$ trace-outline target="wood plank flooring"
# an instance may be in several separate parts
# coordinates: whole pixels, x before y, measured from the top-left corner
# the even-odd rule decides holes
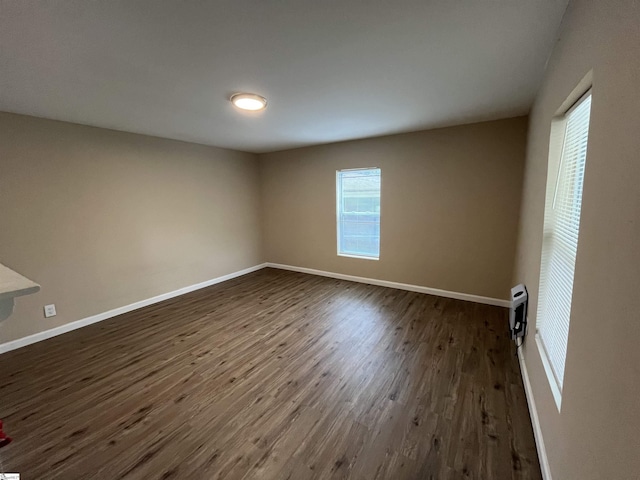
[[[507,309],[381,287],[271,269],[266,269],[158,304],[0,356],[0,416],[14,442],[0,451],[6,472],[20,472],[23,479],[396,479],[541,479],[517,358],[506,331]]]

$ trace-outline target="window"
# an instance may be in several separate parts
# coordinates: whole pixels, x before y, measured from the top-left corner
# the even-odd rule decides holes
[[[591,101],[591,95],[589,91],[562,117],[552,124],[551,144],[550,151],[553,150],[554,136],[563,143],[558,143],[559,163],[550,156],[549,176],[557,172],[557,178],[550,178],[547,184],[547,196],[545,210],[538,311],[538,343],[542,350],[543,362],[549,376],[558,408],[560,404],[568,340],[575,266],[578,243],[582,196],[586,161]]]
[[[378,260],[380,253],[380,210],[381,188],[381,170],[377,168],[342,170],[337,171],[337,233],[338,255],[359,257]]]

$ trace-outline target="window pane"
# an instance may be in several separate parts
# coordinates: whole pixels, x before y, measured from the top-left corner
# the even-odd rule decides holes
[[[545,211],[540,283],[540,297],[538,309],[538,330],[558,388],[562,390],[569,332],[575,265],[578,243],[583,184],[586,161],[591,99],[589,94],[571,111],[567,114],[563,145],[555,190],[548,193],[553,195],[552,202],[548,202]]]
[[[346,170],[337,172],[337,201],[338,253],[342,254],[378,258],[380,250],[380,190],[381,180],[380,169],[360,169],[358,170]]]

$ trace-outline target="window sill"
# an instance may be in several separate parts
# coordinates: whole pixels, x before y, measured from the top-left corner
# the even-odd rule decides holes
[[[353,258],[358,259],[371,260],[378,261],[379,257],[362,256],[358,255],[340,253],[336,254],[341,257]]]
[[[551,364],[546,353],[544,346],[540,337],[538,333],[536,333],[535,338],[536,343],[542,362],[544,369],[548,379],[558,412],[562,411],[561,410],[562,393],[554,375]]]

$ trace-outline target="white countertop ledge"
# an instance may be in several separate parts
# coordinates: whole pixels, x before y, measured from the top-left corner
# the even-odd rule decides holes
[[[0,264],[0,301],[4,301],[16,297],[30,294],[38,292],[41,286],[34,282],[14,271],[2,264]]]

